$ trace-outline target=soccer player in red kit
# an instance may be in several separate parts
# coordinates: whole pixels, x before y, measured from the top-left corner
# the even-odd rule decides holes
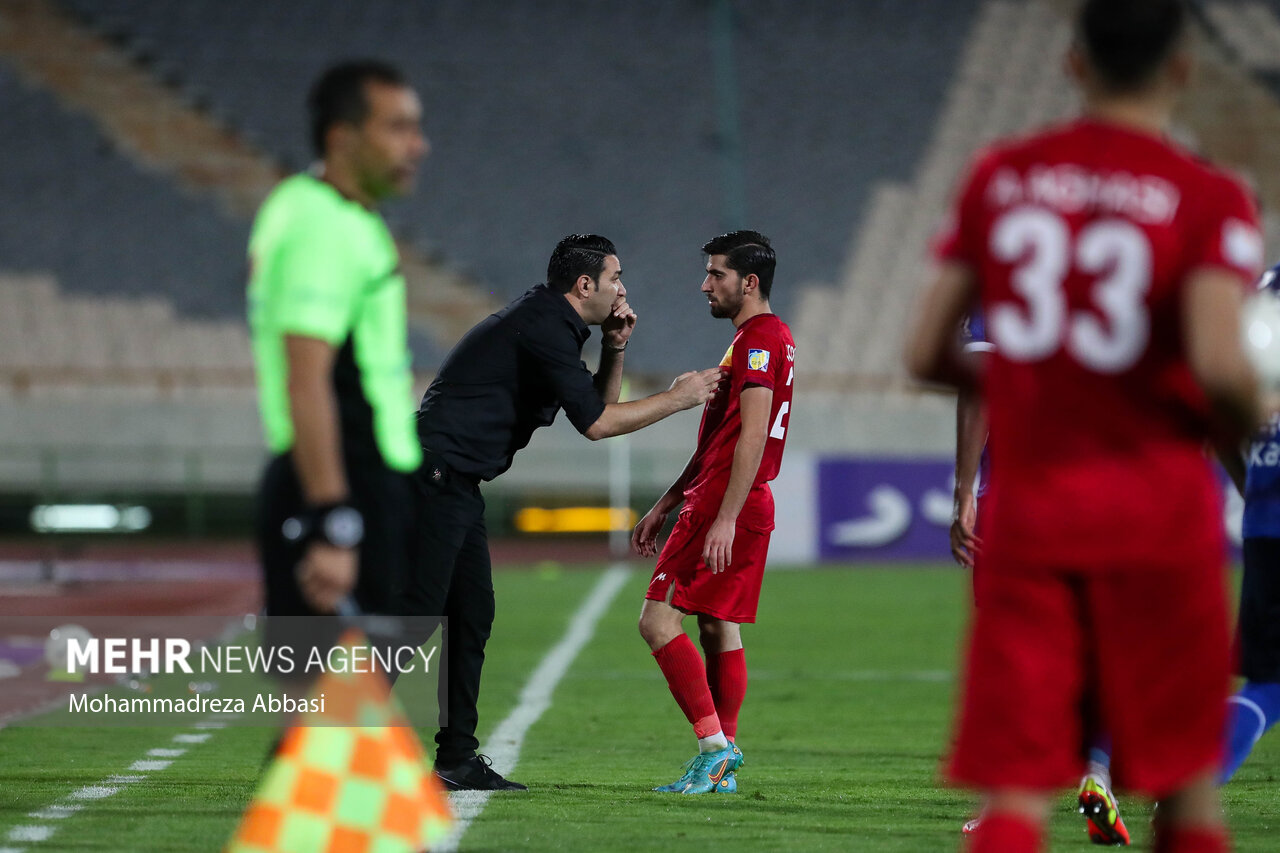
[[[679,477],[637,525],[632,536],[633,547],[642,557],[657,554],[657,539],[670,512],[684,502],[673,530],[659,556],[639,620],[639,631],[649,645],[675,699],[693,727],[700,750],[679,780],[654,790],[689,794],[736,791],[735,771],[742,765],[742,753],[733,742],[748,679],[739,624],[755,622],[770,533],[774,525],[774,502],[768,484],[778,473],[784,446],[794,379],[794,343],[789,327],[770,311],[769,298],[777,259],[768,239],[755,231],[733,231],[703,245],[707,260],[702,292],[706,294],[713,317],[730,319],[737,330],[720,366],[727,380],[706,404],[694,454]],[[683,618],[696,613],[706,665],[683,628]]]
[[[917,378],[972,384],[978,376],[959,349],[955,329],[970,305],[980,304],[995,351],[987,355],[981,383],[989,413],[990,486],[984,509],[983,602],[974,615],[958,734],[948,772],[953,780],[985,791],[988,809],[971,842],[973,851],[1038,851],[1054,789],[1072,783],[1084,769],[1083,740],[1086,729],[1111,733],[1115,780],[1161,800],[1154,849],[1164,852],[1227,850],[1214,781],[1221,756],[1229,667],[1224,538],[1216,481],[1202,448],[1216,430],[1242,437],[1258,420],[1257,384],[1239,342],[1242,295],[1261,269],[1262,247],[1254,205],[1239,183],[1172,144],[1162,135],[1190,71],[1187,10],[1182,0],[1085,0],[1068,64],[1084,95],[1083,117],[1027,138],[1004,141],[978,157],[962,187],[950,232],[940,245],[940,267],[921,303],[908,344],[908,367]],[[1097,711],[1085,720],[1086,696]]]

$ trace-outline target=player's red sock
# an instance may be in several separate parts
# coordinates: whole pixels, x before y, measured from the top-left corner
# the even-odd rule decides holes
[[[1154,847],[1155,853],[1226,853],[1229,849],[1229,842],[1226,830],[1222,828],[1190,827],[1171,826],[1167,824],[1158,824]]]
[[[1036,853],[1041,850],[1041,829],[1038,824],[1021,816],[997,812],[988,812],[982,816],[981,822],[977,830],[969,836],[968,853]]]
[[[701,656],[687,634],[682,633],[661,648],[652,653],[665,677],[673,697],[692,725],[698,739],[718,733],[722,728],[707,680],[706,669]]]
[[[747,673],[744,650],[738,649],[716,654],[708,655],[706,663],[708,681],[717,714],[726,737],[732,740],[736,737],[739,712],[744,699],[747,683]]]

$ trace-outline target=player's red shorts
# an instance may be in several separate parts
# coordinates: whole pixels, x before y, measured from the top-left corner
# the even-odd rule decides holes
[[[1230,667],[1225,571],[1221,565],[1192,564],[1155,570],[1115,567],[1113,572],[1078,573],[993,564],[989,559],[983,569],[982,601],[974,615],[958,738],[949,771],[953,781],[985,789],[1016,787],[1044,790],[1075,784],[1084,771],[1085,738],[1098,731],[1109,732],[1113,742],[1112,775],[1119,785],[1158,797],[1177,790],[1195,776],[1216,767],[1221,759]],[[1097,709],[1086,720],[1085,706]]]
[[[681,611],[702,614],[733,623],[755,623],[771,531],[757,531],[739,525],[735,532],[729,568],[714,575],[702,560],[703,545],[714,517],[686,508],[680,512],[673,530],[661,552],[646,594],[646,599],[667,602]]]

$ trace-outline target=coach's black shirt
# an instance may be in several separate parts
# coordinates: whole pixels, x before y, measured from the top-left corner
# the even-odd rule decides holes
[[[509,468],[515,453],[528,444],[534,429],[551,424],[561,407],[577,430],[584,433],[601,415],[605,406],[581,357],[582,347],[592,333],[564,296],[541,283],[471,329],[451,351],[424,396],[418,412],[418,432],[424,448],[443,457],[446,464],[456,472],[490,481]]]

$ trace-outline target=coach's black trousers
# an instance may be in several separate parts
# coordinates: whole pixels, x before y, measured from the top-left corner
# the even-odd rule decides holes
[[[494,619],[495,603],[484,511],[478,480],[453,473],[438,457],[429,451],[415,479],[417,489],[416,550],[414,569],[401,596],[405,614],[414,617],[445,617],[444,654],[439,683],[441,727],[436,737],[436,763],[447,766],[474,756],[479,745],[475,735],[478,720],[477,703],[486,645]]]

